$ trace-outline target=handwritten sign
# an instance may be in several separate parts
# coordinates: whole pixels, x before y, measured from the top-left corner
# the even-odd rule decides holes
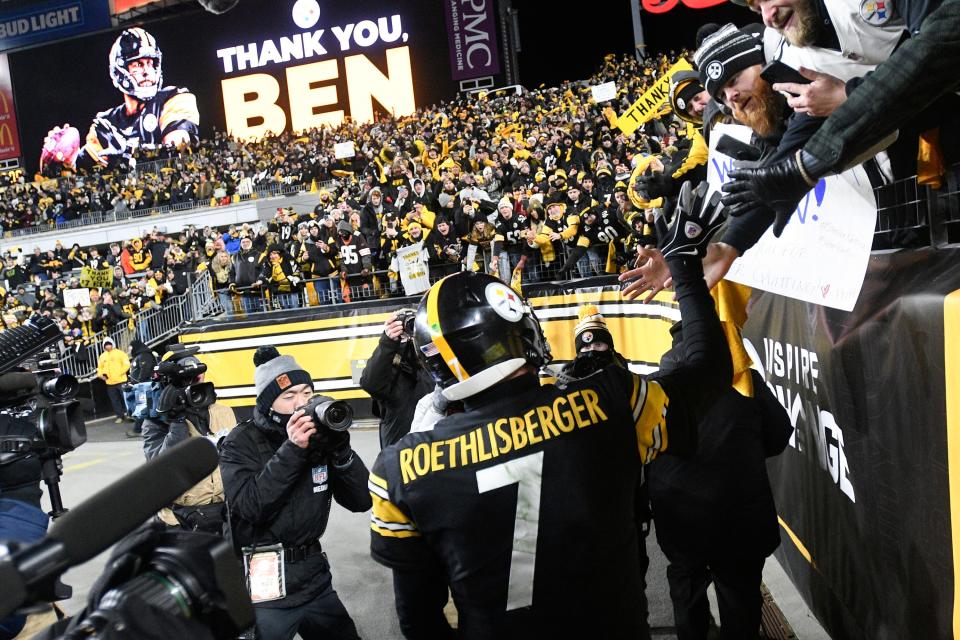
[[[863,168],[858,166],[841,174],[825,177],[802,199],[780,238],[775,238],[770,228],[756,245],[735,261],[727,275],[727,279],[760,289],[797,299],[847,311],[853,310],[861,290],[870,254],[876,221],[876,206],[871,185]],[[708,180],[713,191],[720,188],[735,163],[731,158],[716,152],[715,144],[725,132],[742,141],[749,141],[749,129],[736,125],[719,125],[712,131],[708,169]]]

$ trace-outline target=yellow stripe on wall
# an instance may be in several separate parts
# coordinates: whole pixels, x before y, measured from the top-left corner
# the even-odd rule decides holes
[[[954,585],[953,596],[953,638],[960,638],[960,289],[946,296],[944,303],[944,360],[949,484]]]
[[[352,361],[369,359],[379,342],[379,335],[350,337],[326,341],[278,345],[280,354],[291,355],[316,379],[350,379]],[[339,328],[380,325],[392,312],[365,315],[325,318],[307,321],[283,322],[241,329],[221,329],[180,336],[182,342],[207,345],[213,349],[220,341],[263,337],[262,344],[270,344],[269,336],[276,334],[292,335]],[[630,361],[656,363],[664,352],[670,348],[671,340],[668,329],[672,323],[670,319],[642,316],[615,317],[607,316],[607,325],[619,352]],[[575,357],[573,334],[577,321],[576,312],[579,305],[586,303],[624,304],[624,313],[639,302],[623,301],[620,291],[604,291],[540,297],[531,299],[535,306],[551,305],[569,312],[571,317],[541,320],[543,330],[556,360],[568,361]],[[209,367],[205,378],[219,388],[252,386],[254,377],[253,356],[256,346],[243,349],[199,353],[197,357]],[[338,399],[358,399],[369,397],[360,388],[326,394]],[[234,407],[253,405],[253,397],[237,397],[220,401]],[[657,297],[662,302],[670,304],[672,294],[664,292]]]
[[[809,564],[815,568],[816,568],[816,564],[813,562],[811,554],[802,542],[782,518],[778,514],[778,522],[785,531],[797,549]]]
[[[198,343],[259,336],[269,336],[278,333],[278,327],[282,327],[282,332],[286,333],[324,329],[381,324],[394,312],[328,318],[309,321],[282,323],[271,323],[250,328],[213,330],[179,336],[182,343]]]

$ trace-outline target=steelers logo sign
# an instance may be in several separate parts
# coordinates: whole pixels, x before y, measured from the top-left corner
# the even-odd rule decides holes
[[[581,341],[585,344],[589,344],[593,342],[594,337],[592,332],[586,331],[581,336]]]
[[[707,70],[707,74],[710,79],[716,80],[720,78],[723,72],[723,64],[718,61],[713,61],[708,65]]]
[[[302,29],[308,29],[312,28],[318,23],[320,15],[320,7],[317,0],[297,0],[294,4],[292,10],[292,18],[295,24]]]
[[[514,291],[502,283],[497,282],[488,284],[485,289],[485,296],[488,303],[498,315],[509,322],[515,323],[520,321],[523,316],[524,311],[522,302],[520,296]]]
[[[152,113],[149,113],[143,117],[142,123],[143,129],[148,132],[152,132],[156,130],[158,126],[158,119],[156,115]]]

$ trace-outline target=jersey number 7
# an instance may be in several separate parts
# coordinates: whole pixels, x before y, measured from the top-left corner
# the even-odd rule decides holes
[[[479,493],[483,493],[518,483],[517,505],[507,596],[507,611],[532,605],[542,477],[543,459],[542,451],[476,471]]]

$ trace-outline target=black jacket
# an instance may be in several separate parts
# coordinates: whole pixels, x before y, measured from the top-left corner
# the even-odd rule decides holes
[[[230,279],[233,284],[240,288],[248,287],[257,281],[260,268],[257,258],[258,256],[255,250],[251,249],[251,251],[247,252],[240,251],[234,256],[230,272]]]
[[[131,343],[131,352],[133,357],[128,377],[131,383],[147,382],[152,380],[154,369],[157,363],[157,355],[146,345],[138,339],[134,339]]]
[[[687,562],[707,562],[716,557],[766,557],[779,545],[780,537],[776,510],[766,469],[765,457],[783,452],[792,431],[788,415],[758,374],[753,372],[754,398],[742,396],[730,386],[698,424],[698,448],[692,457],[660,456],[647,467],[647,480],[659,545],[672,563],[682,557]]]
[[[369,394],[378,405],[380,421],[380,440],[381,448],[391,445],[409,432],[417,403],[423,396],[434,391],[434,382],[416,361],[415,355],[412,351],[412,342],[402,342],[388,338],[385,334],[381,334],[379,344],[367,362],[360,379],[360,387]]]
[[[325,531],[333,497],[343,507],[355,513],[371,509],[372,501],[367,487],[368,471],[357,453],[341,469],[333,465],[323,452],[298,447],[288,439],[284,428],[270,424],[256,409],[253,419],[240,423],[223,441],[220,457],[220,468],[230,515],[234,544],[238,547],[281,543],[286,547],[296,547],[316,542]],[[257,605],[272,608],[290,608],[310,601],[324,585],[316,576],[326,575],[326,560],[321,553],[313,553],[300,562],[287,562],[285,566],[287,598]]]

